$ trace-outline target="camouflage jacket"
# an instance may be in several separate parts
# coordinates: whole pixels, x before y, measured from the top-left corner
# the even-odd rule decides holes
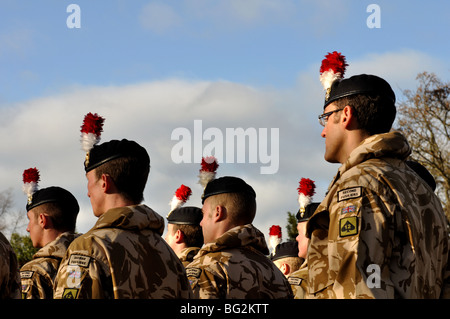
[[[205,244],[195,257],[192,263],[187,266],[186,271],[196,298],[209,299],[238,298],[242,299],[247,298],[257,299],[266,298],[293,298],[292,293],[288,282],[286,278],[270,259],[266,257],[269,253],[263,234],[251,224],[234,227],[222,235],[213,243]]]
[[[20,281],[18,267],[18,263],[16,255],[9,242],[4,235],[0,232],[0,299],[20,299]]]
[[[61,261],[64,256],[69,245],[79,235],[72,232],[64,232],[54,240],[43,247],[34,255],[32,260],[24,265],[21,269],[20,273],[22,288],[22,299],[53,299],[53,284]]]
[[[189,247],[184,249],[179,253],[177,255],[180,260],[185,267],[190,263],[192,262],[194,257],[198,252],[201,249],[198,247]]]
[[[288,275],[288,281],[291,286],[292,291],[294,296],[294,299],[305,299],[307,294],[306,292],[308,288],[307,279],[308,274],[308,270],[306,262],[304,262],[299,269]]]
[[[410,155],[410,148],[404,136],[397,132],[390,132],[369,137],[353,150],[346,162],[340,167],[328,190],[327,195],[309,221],[307,227],[307,233],[311,240],[307,256],[308,269],[309,297],[322,298],[436,298],[440,297],[448,255],[448,234],[446,228],[446,219],[440,202],[428,185],[405,164],[405,159]]]
[[[126,298],[192,298],[192,291],[189,285],[183,265],[173,251],[161,236],[164,229],[164,220],[161,216],[145,205],[112,208],[102,215],[90,231],[74,240],[69,247],[60,267],[55,283],[54,298],[113,298],[117,299]]]

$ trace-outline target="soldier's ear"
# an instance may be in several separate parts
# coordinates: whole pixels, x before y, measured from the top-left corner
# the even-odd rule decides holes
[[[355,110],[350,106],[349,105],[345,106],[343,110],[340,118],[341,122],[344,126],[344,127],[348,129],[355,128],[357,127],[357,122],[355,114]]]
[[[183,241],[184,243],[184,234],[179,228],[175,233],[175,242],[178,244],[182,243]]]
[[[225,220],[227,217],[227,212],[226,207],[218,205],[217,205],[213,213],[213,217],[216,222],[219,222]]]
[[[280,268],[281,272],[285,275],[289,274],[290,270],[290,268],[289,264],[285,263],[283,263]]]
[[[42,229],[46,229],[54,227],[52,222],[51,217],[48,216],[42,213],[40,213],[38,217],[38,222]]]
[[[110,193],[115,192],[116,187],[115,186],[114,180],[107,174],[102,174],[101,179],[101,186],[104,193]]]

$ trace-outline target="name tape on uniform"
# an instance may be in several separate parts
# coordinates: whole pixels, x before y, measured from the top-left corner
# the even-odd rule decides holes
[[[192,277],[199,278],[202,271],[200,268],[186,268],[186,273],[187,277]]]
[[[289,284],[291,285],[295,285],[300,286],[303,280],[302,278],[293,277],[289,277],[288,280]]]
[[[348,188],[337,192],[338,200],[338,202],[350,199],[357,198],[362,196],[362,187],[354,187],[352,188]]]
[[[76,254],[72,254],[69,259],[69,265],[75,265],[80,266],[86,268],[89,266],[90,258],[89,256],[80,255]]]
[[[23,279],[29,279],[33,277],[34,271],[21,271],[20,274],[20,278]]]

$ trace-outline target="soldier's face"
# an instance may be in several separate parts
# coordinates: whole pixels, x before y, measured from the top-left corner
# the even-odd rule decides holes
[[[34,208],[27,212],[27,216],[29,220],[29,222],[26,230],[30,233],[30,238],[33,244],[33,247],[38,248],[42,247],[41,242],[43,233],[43,229],[42,228],[39,224],[39,220],[38,216],[34,216],[36,215],[35,210],[38,208]]]
[[[173,250],[175,246],[175,234],[174,227],[172,224],[168,223],[167,226],[167,230],[165,238],[164,238],[165,240]]]
[[[215,227],[213,219],[213,211],[211,203],[211,197],[208,197],[205,201],[202,208],[203,216],[202,220],[200,223],[201,228],[202,226],[202,231],[204,239],[204,244],[212,242],[216,239],[214,235],[213,236],[213,231]]]
[[[102,195],[103,193],[101,185],[102,180],[97,178],[96,174],[95,169],[90,171],[86,174],[87,182],[88,180],[87,186],[88,192],[87,194],[90,199],[91,205],[95,216],[98,217],[104,213],[102,210]]]
[[[343,137],[340,125],[339,124],[339,119],[342,112],[334,112],[328,116],[327,122],[321,134],[322,137],[325,138],[325,154],[324,156],[325,160],[331,163],[339,163]],[[325,108],[324,113],[326,113],[337,109],[335,103],[331,103]]]
[[[309,241],[309,240],[306,236],[306,227],[307,223],[306,221],[304,222],[299,222],[297,225],[298,235],[296,238],[296,240],[298,244],[298,249],[299,251],[298,256],[302,258],[306,258]]]

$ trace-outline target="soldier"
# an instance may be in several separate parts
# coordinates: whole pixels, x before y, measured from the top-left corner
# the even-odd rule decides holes
[[[161,236],[164,229],[164,219],[146,205],[140,204],[143,200],[143,194],[150,168],[150,159],[146,150],[136,142],[127,140],[114,140],[97,145],[101,128],[97,124],[104,119],[95,114],[88,113],[82,128],[82,140],[87,135],[96,135],[94,145],[88,152],[85,162],[88,194],[94,215],[99,218],[92,229],[72,242],[61,264],[55,283],[55,298],[190,298],[192,294],[183,265]]]
[[[37,183],[39,179],[39,172],[35,167],[24,171],[23,177],[24,183],[24,189],[27,189],[28,200],[26,207],[29,223],[26,230],[28,231],[34,247],[40,248],[31,261],[25,264],[21,269],[20,274],[22,286],[22,299],[53,299],[53,285],[61,261],[64,256],[69,245],[78,235],[75,234],[75,228],[79,207],[77,200],[70,192],[60,187],[49,187],[34,191],[37,187]]]
[[[321,65],[321,80],[326,90],[324,112],[318,119],[324,127],[321,135],[325,140],[325,160],[332,163],[341,163],[340,168],[330,185],[326,196],[308,222],[307,231],[310,242],[307,258],[309,293],[312,298],[439,298],[446,275],[445,271],[448,254],[448,234],[446,228],[447,222],[440,202],[431,189],[405,162],[411,151],[406,139],[401,133],[390,130],[396,114],[395,95],[388,83],[378,76],[362,74],[343,79],[346,65],[345,57],[334,51],[328,55]]]
[[[306,205],[305,209],[300,208],[296,216],[298,222],[297,225],[298,235],[296,238],[298,257],[304,261],[301,265],[298,270],[292,273],[288,276],[288,280],[291,286],[294,295],[294,299],[302,299],[306,298],[308,286],[308,271],[307,264],[306,260],[309,243],[309,238],[306,237],[306,228],[307,222],[311,216],[312,216],[319,204],[320,203],[311,203]]]
[[[309,244],[309,240],[306,236],[306,226],[307,222],[312,215],[319,204],[320,203],[312,203],[312,199],[315,192],[315,182],[308,178],[302,178],[299,183],[298,192],[298,197],[299,209],[296,216],[298,222],[297,225],[298,236],[296,238],[298,257],[302,259],[303,262],[299,269],[291,274],[287,277],[294,295],[294,299],[305,299],[308,286],[308,271],[306,259]]]
[[[168,224],[165,239],[181,261],[185,267],[191,262],[200,249],[203,244],[203,236],[200,224],[202,217],[202,212],[200,208],[191,206],[187,207],[182,207],[191,194],[191,189],[185,185],[181,185],[177,190],[171,203],[174,203],[174,207],[169,213],[167,217]]]
[[[202,211],[200,208],[191,206],[176,208],[167,218],[168,221],[167,232],[165,239],[169,244],[183,264],[186,267],[193,259],[203,245],[203,238],[202,229],[199,222],[202,220]]]
[[[20,279],[19,275],[17,258],[15,253],[12,247],[9,242],[4,235],[0,231],[0,299],[20,299]]]
[[[275,249],[273,254],[270,255],[270,258],[283,274],[287,277],[292,273],[298,270],[304,261],[304,258],[300,258],[298,255],[298,245],[296,241],[290,241],[278,244]]]
[[[263,234],[251,224],[254,218],[256,211],[255,193],[252,187],[239,178],[226,176],[211,181],[207,184],[202,197],[202,204],[203,218],[201,222],[205,244],[186,269],[188,277],[191,282],[195,297],[205,299],[232,298],[292,298],[292,293],[286,278],[276,266],[266,257],[269,253]]]

